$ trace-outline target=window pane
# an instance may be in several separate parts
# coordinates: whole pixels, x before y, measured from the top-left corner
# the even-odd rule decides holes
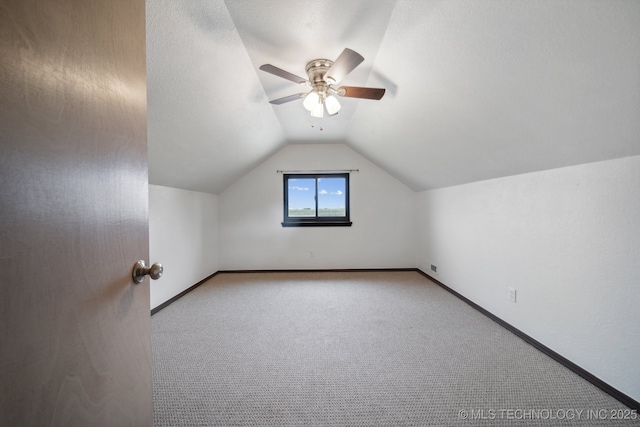
[[[346,178],[318,178],[318,216],[326,217],[329,216],[346,216]]]
[[[288,179],[288,217],[313,217],[316,215],[315,210],[315,179],[311,178],[312,179]]]

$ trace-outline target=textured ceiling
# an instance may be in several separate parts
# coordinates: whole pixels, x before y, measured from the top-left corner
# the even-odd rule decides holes
[[[387,0],[295,1],[215,0],[147,1],[147,51],[149,178],[153,184],[217,193],[287,143],[318,142],[347,144],[417,191],[570,165],[640,154],[640,1],[629,0],[467,1]],[[267,101],[309,89],[257,69],[267,62],[304,78],[308,60],[319,58],[335,59],[346,46],[360,53],[366,60],[343,81],[345,85],[383,87],[388,91],[381,101],[340,98],[342,108],[338,116],[312,120],[299,101],[273,106]]]

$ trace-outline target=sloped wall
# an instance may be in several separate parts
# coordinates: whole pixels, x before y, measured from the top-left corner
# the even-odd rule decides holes
[[[163,263],[164,271],[163,277],[155,281],[151,281],[151,309],[155,308],[218,270],[218,239],[217,196],[212,194],[190,191],[155,185],[149,185],[149,233],[150,261]]]
[[[424,272],[429,272],[431,263],[437,266],[437,279],[476,303],[636,400],[640,400],[640,311],[637,306],[640,299],[640,156],[625,158],[503,178],[418,193],[417,201],[419,240],[416,263]],[[516,289],[516,303],[509,301],[508,287]]]
[[[293,144],[287,146],[219,194],[220,270],[257,269],[402,268],[413,268],[415,244],[414,192],[378,167],[343,144]],[[350,189],[351,227],[282,227],[283,213],[283,175],[276,170],[338,170],[342,169],[360,169],[350,174]]]

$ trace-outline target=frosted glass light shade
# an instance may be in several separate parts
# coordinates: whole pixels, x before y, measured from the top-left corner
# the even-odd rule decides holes
[[[318,102],[314,108],[311,112],[311,116],[313,117],[322,118],[324,113],[324,104]]]
[[[320,98],[318,93],[314,90],[307,94],[303,102],[303,104],[304,108],[311,112],[313,112],[314,108],[319,104]]]
[[[327,111],[329,115],[333,115],[337,113],[340,109],[341,107],[336,97],[332,95],[328,95],[325,100],[325,104]]]

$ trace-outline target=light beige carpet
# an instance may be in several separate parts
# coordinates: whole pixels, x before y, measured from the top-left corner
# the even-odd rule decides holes
[[[640,425],[640,420],[613,420],[614,416],[631,413],[625,406],[512,334],[417,272],[302,273],[220,274],[152,316],[154,426],[417,426],[586,425],[619,426]]]

